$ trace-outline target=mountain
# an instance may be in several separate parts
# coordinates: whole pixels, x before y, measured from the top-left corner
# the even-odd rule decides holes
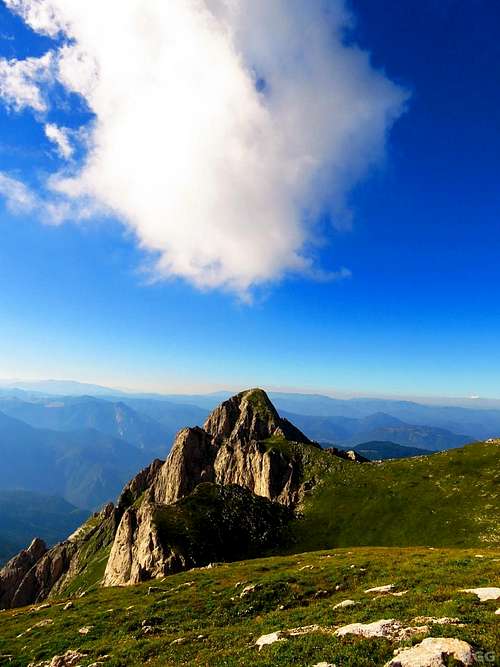
[[[369,441],[394,441],[404,446],[422,448],[436,451],[461,446],[474,439],[469,436],[456,434],[441,428],[407,424],[395,417],[384,413],[376,413],[360,418],[315,416],[294,414],[281,411],[282,413],[295,423],[313,438],[321,442],[332,442],[341,447],[358,449],[358,444]]]
[[[29,392],[35,392],[42,395],[73,396],[86,396],[91,395],[95,396],[126,395],[122,391],[98,385],[74,381],[53,379],[29,381],[11,379],[0,381],[0,386],[8,390],[17,389]]]
[[[0,562],[6,560],[32,541],[33,537],[38,536],[50,545],[63,540],[87,519],[89,511],[79,509],[59,496],[50,496],[29,491],[10,491],[0,490],[0,545],[5,545],[0,550]]]
[[[356,445],[356,452],[371,461],[391,459],[406,458],[432,454],[432,450],[419,449],[421,448],[403,446],[393,442],[387,441],[371,441],[362,443]]]
[[[63,433],[46,429],[36,429],[21,421],[10,417],[0,412],[0,490],[23,490],[61,496],[78,507],[93,509],[116,497],[128,478],[150,458],[129,443],[106,435],[91,429]]]
[[[104,586],[132,584],[153,578],[161,578],[182,569],[205,566],[213,560],[254,557],[263,552],[298,553],[347,545],[407,546],[424,544],[434,546],[492,546],[500,543],[497,506],[492,501],[499,472],[498,442],[479,443],[429,456],[366,464],[333,450],[322,450],[287,419],[280,416],[264,391],[253,388],[224,401],[210,415],[203,426],[181,430],[166,461],[156,460],[127,483],[116,505],[109,504],[69,539],[48,550],[36,542],[31,552],[23,552],[0,571],[0,590],[4,605],[22,605],[56,595],[78,594]]]
[[[202,424],[210,414],[207,409],[187,403],[177,403],[160,399],[154,399],[126,397],[122,402],[141,415],[146,416],[153,420],[162,426],[169,439],[169,447],[175,436],[180,429],[187,426],[194,426]],[[165,451],[162,455],[166,455]]]
[[[113,402],[86,396],[80,397],[61,397],[49,399],[44,398],[28,402],[16,398],[0,397],[0,411],[9,416],[21,420],[34,427],[66,432],[91,429],[114,438],[122,439],[142,450],[147,451],[150,456],[167,454],[175,432],[147,415],[139,413],[123,402]]]

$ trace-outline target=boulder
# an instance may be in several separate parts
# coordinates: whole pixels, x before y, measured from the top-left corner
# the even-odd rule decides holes
[[[454,660],[465,667],[475,664],[474,654],[471,646],[464,641],[452,638],[433,638],[425,638],[422,642],[411,648],[402,651],[387,663],[385,667],[445,667],[450,664],[450,659]]]

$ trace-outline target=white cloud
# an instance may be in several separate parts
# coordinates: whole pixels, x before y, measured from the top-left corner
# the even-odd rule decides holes
[[[47,138],[55,144],[61,157],[68,159],[72,155],[73,151],[68,135],[68,131],[64,128],[61,128],[54,124],[47,123],[44,128]]]
[[[15,212],[31,212],[35,207],[37,203],[37,199],[33,192],[22,182],[0,171],[0,194],[5,200],[9,208]]]
[[[53,36],[60,32],[68,39],[54,54],[59,83],[82,96],[95,117],[90,133],[88,154],[78,173],[50,179],[56,191],[70,200],[89,199],[117,215],[135,233],[140,246],[157,254],[156,274],[163,277],[180,276],[201,287],[226,287],[244,294],[251,286],[275,279],[290,271],[315,272],[306,249],[316,234],[313,221],[319,211],[330,210],[335,218],[345,207],[348,190],[383,155],[386,133],[405,105],[406,93],[371,67],[368,55],[343,42],[343,31],[351,20],[341,0],[330,0],[327,13],[322,0],[147,0],[5,0],[8,7],[21,15],[33,29]]]
[[[52,54],[49,52],[40,58],[28,58],[24,60],[7,60],[0,57],[0,96],[11,106],[18,110],[29,107],[36,111],[41,112],[46,110],[46,102],[40,87],[54,79],[51,71],[52,61]]]

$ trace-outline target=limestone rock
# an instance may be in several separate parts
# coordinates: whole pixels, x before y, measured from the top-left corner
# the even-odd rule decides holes
[[[335,635],[341,637],[348,635],[355,635],[364,638],[370,638],[379,637],[401,641],[429,631],[428,625],[409,627],[405,627],[398,621],[394,619],[382,619],[368,624],[358,623],[353,623],[336,630]]]
[[[394,584],[387,584],[389,585],[384,585],[370,588],[365,590],[364,592],[367,593],[387,593],[391,592],[394,588]]]
[[[153,578],[159,577],[185,568],[189,564],[182,556],[166,551],[162,545],[154,519],[155,505],[149,502],[143,502],[139,508],[129,508],[123,515],[119,524],[104,574],[103,586],[114,586],[135,584]]]
[[[466,667],[475,664],[474,654],[471,646],[467,643],[458,639],[448,638],[433,638],[425,638],[422,642],[411,648],[404,650],[387,663],[385,667],[446,667],[449,663],[450,657]]]
[[[500,598],[500,588],[496,587],[484,587],[480,588],[462,589],[461,593],[462,592],[471,593],[475,594],[479,598],[481,602],[491,600],[496,600]]]
[[[47,550],[41,540],[35,540],[26,551],[22,552],[8,563],[0,572],[0,594],[1,606],[10,607],[22,606],[41,601],[64,590],[64,586],[84,569],[92,555],[111,543],[115,530],[116,512],[113,504],[109,504],[81,527],[70,539]],[[80,559],[78,555],[85,551],[85,559]]]
[[[357,603],[354,601],[350,599],[346,599],[334,605],[333,608],[334,610],[339,609],[341,609],[356,605]]]
[[[124,488],[119,498],[117,503],[119,511],[123,512],[137,501],[140,497],[155,481],[165,461],[155,459],[151,464],[139,472]]]
[[[219,448],[214,442],[212,436],[202,429],[197,427],[182,429],[176,437],[169,456],[159,472],[152,488],[152,498],[156,503],[170,504],[191,493],[199,483],[215,481],[214,462]]]
[[[40,560],[47,550],[45,543],[37,537],[31,543],[27,549],[23,550],[11,559],[7,563],[0,571],[0,608],[8,608],[12,606],[12,602],[21,582],[35,564]]]
[[[204,566],[209,563],[227,560],[234,560],[260,553],[271,545],[279,543],[280,538],[293,514],[288,508],[256,496],[246,489],[237,485],[225,486],[206,483],[197,486],[193,493],[170,506],[143,501],[138,508],[132,507],[127,510],[121,520],[108,561],[103,582],[105,586],[126,585],[162,576],[192,567]]]
[[[213,482],[224,485],[236,484],[246,487],[256,494],[290,506],[296,504],[300,497],[302,468],[300,456],[292,454],[286,456],[277,448],[264,445],[263,441],[274,438],[315,446],[308,438],[285,419],[281,419],[266,394],[262,390],[254,389],[236,395],[215,409],[204,424],[204,428],[189,428],[181,430],[175,440],[170,454],[157,476],[151,488],[150,500],[157,503],[170,504],[191,493],[198,484],[205,482]]]
[[[283,641],[290,637],[301,636],[317,632],[330,633],[330,629],[315,624],[313,625],[303,626],[295,628],[275,631],[275,632],[260,636],[254,644],[259,648],[259,652],[264,646],[270,645],[279,641]]]
[[[252,389],[240,393],[224,402],[211,413],[204,425],[204,430],[215,438],[226,440],[230,442],[258,440],[264,440],[274,436],[297,442],[310,443],[310,441],[303,433],[287,420],[281,418],[265,392],[260,389]]]
[[[400,631],[401,625],[398,621],[392,619],[383,619],[368,624],[356,623],[350,624],[336,630],[335,635],[340,637],[348,635],[356,635],[365,638],[379,637],[392,638],[396,632]]]

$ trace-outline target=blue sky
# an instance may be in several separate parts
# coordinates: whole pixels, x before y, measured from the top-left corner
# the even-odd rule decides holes
[[[346,39],[370,53],[372,69],[410,95],[405,108],[387,129],[385,150],[344,188],[341,211],[322,208],[321,243],[314,246],[314,270],[284,272],[242,291],[231,286],[200,284],[200,278],[156,272],[152,282],[150,254],[144,251],[145,228],[126,226],[119,217],[98,211],[88,219],[49,225],[39,205],[15,212],[2,204],[0,223],[0,377],[62,377],[142,389],[185,390],[259,385],[314,390],[410,395],[478,395],[500,398],[499,303],[500,183],[500,138],[498,112],[500,101],[500,7],[491,1],[353,0],[349,5],[356,20]],[[62,161],[45,135],[40,115],[27,108],[20,111],[0,105],[0,170],[30,187],[43,203],[45,195],[37,190],[44,177],[61,169]],[[7,58],[39,57],[59,41],[35,33],[0,3],[0,56]],[[51,107],[50,122],[69,129],[81,127],[92,116],[76,95],[67,95],[55,86],[51,94],[65,102]],[[336,272],[345,266],[353,275],[340,280],[324,280],[314,271]],[[340,224],[346,214],[353,217],[350,229]]]

